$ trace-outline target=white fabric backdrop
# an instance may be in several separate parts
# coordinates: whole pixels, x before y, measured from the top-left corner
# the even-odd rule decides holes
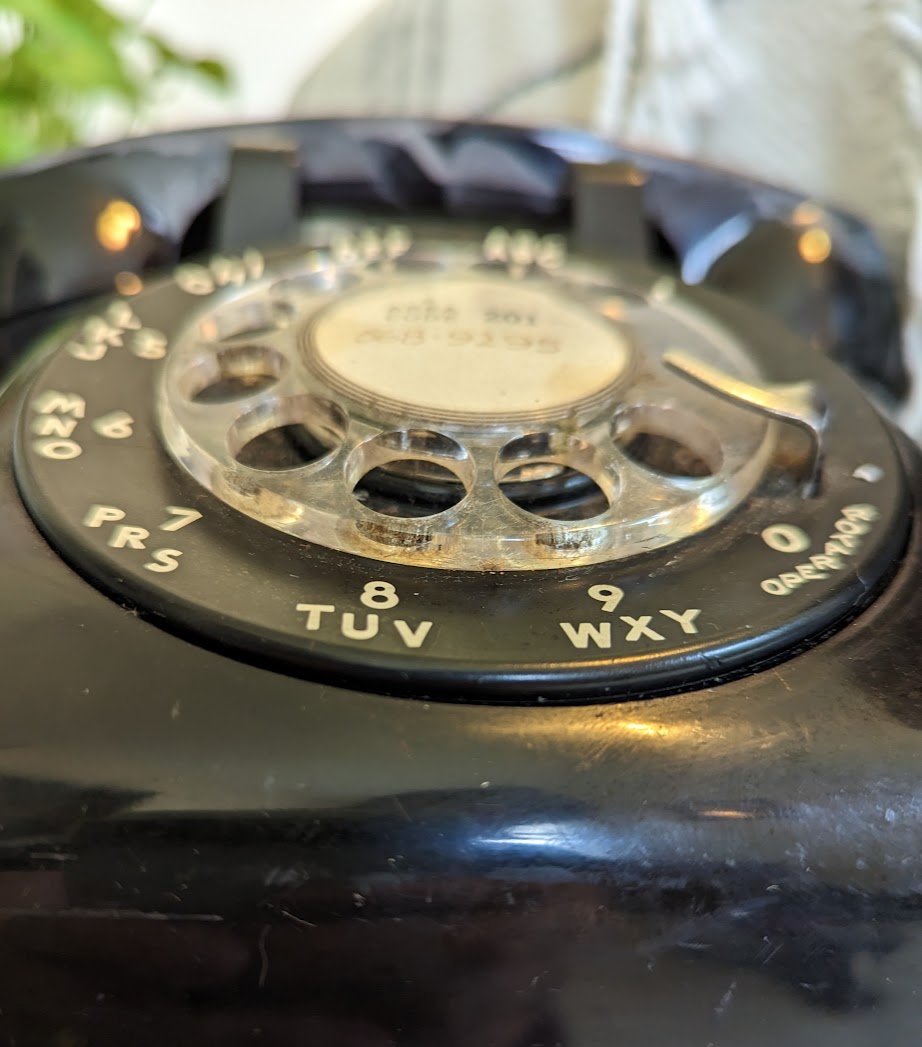
[[[922,0],[335,0],[109,0],[118,8],[159,30],[187,50],[219,54],[237,74],[237,88],[231,96],[220,99],[190,84],[170,83],[140,121],[127,128],[103,113],[88,133],[95,140],[155,129],[278,117],[289,111],[302,115],[392,114],[473,117],[525,123],[583,126],[627,141],[734,168],[833,201],[871,221],[915,303],[906,329],[911,365],[922,376],[922,325],[918,321],[922,285]],[[922,380],[911,424],[922,437]]]
[[[365,113],[486,117],[502,121],[583,126],[629,142],[739,170],[841,205],[872,222],[908,295],[907,346],[912,371],[922,376],[922,233],[922,0],[379,0],[373,9],[308,75],[294,98],[296,113]],[[922,437],[922,377],[909,410],[908,427]]]
[[[896,262],[905,262],[922,170],[922,0],[604,0],[379,0],[367,18],[331,51],[305,79],[294,102],[298,113],[359,113],[478,116],[513,122],[576,124],[636,143],[702,159],[821,195],[867,217],[876,225]]]

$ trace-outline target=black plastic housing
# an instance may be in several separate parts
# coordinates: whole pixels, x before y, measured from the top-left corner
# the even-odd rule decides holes
[[[918,638],[922,620],[922,531],[915,513],[922,482],[919,454],[897,436],[911,502],[910,538],[885,590],[849,624],[773,667],[688,693],[614,704],[507,707],[412,701],[296,678],[194,644],[106,596],[60,560],[32,523],[12,480],[13,431],[29,368],[16,366],[0,398],[0,870],[0,1036],[19,1047],[193,1044],[353,1047],[608,1047],[615,1045],[747,1047],[916,1044],[922,1019],[917,987],[922,973],[922,694]],[[221,194],[234,130],[122,145],[0,181],[4,326],[0,339],[9,363],[70,300],[107,288],[118,271],[175,261],[194,223]],[[584,140],[490,129],[333,122],[271,129],[297,141],[308,199],[403,206],[411,189],[454,214],[512,209],[565,219],[568,154],[621,153]],[[116,189],[137,204],[147,223],[130,259],[93,254],[91,217],[100,198]],[[896,308],[868,234],[849,224],[879,306],[862,318],[872,325]],[[720,185],[712,200],[732,201],[746,189],[728,178],[652,160],[653,177]],[[846,357],[869,336],[850,327],[831,350]],[[788,208],[792,198],[759,186],[758,199]],[[650,204],[681,256],[684,237]]]

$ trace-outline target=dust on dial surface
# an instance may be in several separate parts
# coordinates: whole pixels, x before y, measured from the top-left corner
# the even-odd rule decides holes
[[[891,437],[857,387],[766,318],[683,287],[671,275],[574,254],[562,233],[431,223],[363,225],[343,220],[315,223],[310,246],[272,253],[255,249],[184,264],[166,278],[126,280],[122,293],[50,337],[49,356],[23,411],[17,453],[18,480],[37,523],[63,556],[102,588],[176,630],[306,675],[344,679],[386,693],[472,701],[532,702],[634,697],[692,685],[786,651],[853,612],[893,566],[905,536],[904,493]]]

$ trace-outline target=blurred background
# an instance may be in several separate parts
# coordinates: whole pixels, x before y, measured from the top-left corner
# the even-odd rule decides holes
[[[0,165],[21,161],[29,156],[79,142],[91,144],[150,131],[278,118],[285,114],[304,75],[362,18],[376,0],[336,0],[335,4],[308,0],[263,0],[256,6],[248,0],[0,0]]]
[[[906,297],[908,351],[916,372],[922,371],[918,317],[922,276],[922,0],[494,0],[133,0],[0,0],[0,163],[16,163],[38,152],[158,130],[299,116],[432,115],[516,123],[583,127],[632,145],[703,161],[786,186],[852,211],[873,224]]]
[[[922,0],[626,0],[259,0],[0,0],[0,163],[77,141],[95,142],[153,130],[278,118],[284,115],[433,115],[587,127],[641,146],[701,159],[806,191],[850,209],[873,222],[898,269],[915,265],[913,230],[922,186]]]
[[[582,126],[632,144],[703,160],[810,193],[851,210],[874,223],[898,271],[917,267],[914,231],[922,188],[922,0],[610,0],[259,0],[0,0],[0,163],[75,142],[91,143],[156,130],[279,118],[285,115],[441,115],[537,125]]]
[[[215,91],[195,77],[173,77],[157,85],[129,127],[133,133],[149,130],[279,118],[289,112],[295,93],[308,71],[327,55],[376,4],[376,0],[169,0],[105,0],[108,8],[143,31],[158,33],[183,54],[200,57],[206,54],[221,61],[229,74],[227,91]],[[97,114],[87,131],[95,139],[122,135],[117,114]]]

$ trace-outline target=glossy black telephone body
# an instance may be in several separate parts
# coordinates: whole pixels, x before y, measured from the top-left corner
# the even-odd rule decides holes
[[[582,135],[406,121],[307,122],[171,135],[119,144],[0,178],[0,1039],[21,1045],[420,1045],[420,1047],[914,1044],[922,1027],[922,542],[916,516],[921,471],[916,450],[870,406],[905,394],[898,302],[872,235],[858,222],[769,186],[663,159],[632,154]],[[495,480],[506,498],[541,522],[513,548],[500,532],[489,537],[517,569],[489,560],[482,513],[438,523],[452,497],[468,504],[481,483],[478,442],[506,422],[483,423],[478,430],[458,392],[423,435],[389,415],[390,431],[358,439],[369,482],[357,504],[292,494],[285,469],[257,492],[236,465],[223,473],[204,392],[308,371],[362,410],[392,410],[348,370],[352,343],[411,350],[444,338],[445,352],[534,350],[521,375],[560,349],[578,362],[583,341],[566,341],[580,319],[539,319],[539,335],[508,333],[512,321],[528,325],[530,293],[573,265],[570,293],[629,332],[612,350],[634,360],[611,380],[646,388],[633,341],[649,313],[664,387],[687,397],[741,430],[710,458],[707,444],[667,469],[648,449],[671,453],[650,406],[631,392],[630,440],[616,425],[610,439],[653,477],[668,473],[675,542],[638,517],[635,530],[592,531],[596,517],[566,516],[590,488],[578,486],[589,440],[531,420],[503,447]],[[677,353],[671,326],[705,315],[756,358],[756,378]],[[243,469],[261,415],[239,412],[227,444]],[[357,415],[331,407],[309,439],[348,441]],[[301,330],[285,295],[328,295],[324,317]],[[727,510],[699,528],[709,478],[727,477]],[[628,476],[599,470],[596,486],[612,504],[629,504]],[[378,281],[405,280],[370,328]],[[612,535],[640,543],[632,556],[596,551]],[[294,331],[290,359],[270,348],[285,323]],[[506,315],[489,295],[517,280]],[[331,443],[295,463],[337,462]],[[307,404],[288,388],[260,405]],[[682,395],[654,406],[663,415],[688,409]],[[431,471],[388,471],[401,454]],[[440,396],[443,384],[420,386],[419,398]],[[277,412],[278,430],[301,417]]]

